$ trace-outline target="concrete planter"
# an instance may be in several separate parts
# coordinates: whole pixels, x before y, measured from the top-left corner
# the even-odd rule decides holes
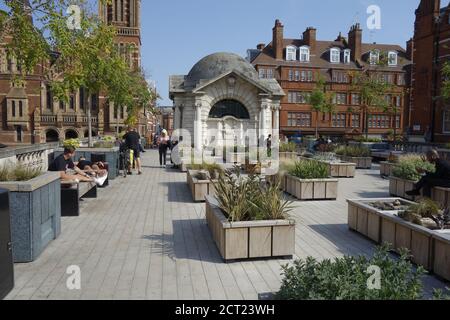
[[[398,211],[381,211],[369,205],[370,202],[383,201],[387,202],[399,200],[406,204],[412,204],[412,202],[395,198],[390,199],[370,199],[348,200],[348,222],[349,228],[365,236],[379,244],[386,243],[390,243],[397,252],[402,248],[408,249],[411,253],[413,262],[424,267],[445,279],[450,281],[450,230],[438,231],[432,230],[409,222],[402,219],[397,216]]]
[[[412,200],[412,201],[417,200],[417,197],[410,196],[406,195],[406,192],[411,190],[415,188],[414,187],[415,182],[410,180],[407,180],[391,176],[389,178],[389,191],[391,196],[400,197],[405,199]]]
[[[298,158],[298,154],[295,152],[280,152],[279,155],[279,160],[282,161],[296,161]]]
[[[13,253],[14,262],[29,262],[33,261],[43,252],[45,248],[52,240],[57,238],[61,231],[61,186],[59,173],[49,172],[26,182],[0,182],[0,188],[6,189],[10,191],[10,201]]]
[[[381,162],[380,163],[380,175],[383,177],[389,177],[392,175],[392,171],[396,164],[391,162],[385,161]]]
[[[196,176],[199,171],[195,170],[188,170],[187,175],[187,182],[191,191],[192,196],[194,201],[205,201],[205,196],[209,195],[214,197],[215,193],[215,187],[214,185],[215,181],[207,180],[199,180]]]
[[[370,157],[354,157],[338,155],[338,157],[341,161],[349,163],[355,163],[356,165],[356,169],[371,169],[372,165],[372,158]]]
[[[108,162],[109,166],[108,179],[113,180],[119,176],[119,147],[114,147],[112,148],[80,148],[76,150],[75,159],[72,161],[78,161],[78,157],[84,156],[87,160],[91,160],[93,155],[99,155],[103,156],[106,162]],[[63,149],[60,148],[55,151],[55,157],[56,157],[63,153]]]
[[[285,220],[262,221],[240,222],[229,222],[219,207],[215,198],[206,195],[206,219],[216,245],[224,261],[261,258],[292,257],[295,251],[295,221]]]
[[[4,299],[14,287],[14,268],[12,252],[11,233],[11,224],[9,202],[9,190],[0,189],[0,300]]]
[[[338,184],[338,179],[300,179],[291,175],[287,175],[283,178],[285,179],[284,186],[284,191],[285,191],[300,200],[334,200],[337,198]]]

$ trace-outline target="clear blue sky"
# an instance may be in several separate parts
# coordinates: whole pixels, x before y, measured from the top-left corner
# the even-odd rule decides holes
[[[192,66],[201,58],[211,53],[222,51],[235,52],[245,57],[247,48],[255,48],[257,43],[270,43],[275,19],[281,19],[285,28],[285,37],[299,38],[307,26],[317,27],[319,40],[334,40],[340,31],[346,36],[351,25],[356,22],[360,22],[363,28],[363,41],[394,44],[398,44],[404,47],[406,42],[413,34],[415,11],[420,1],[416,0],[291,0],[173,0],[142,0],[142,62],[149,78],[156,81],[157,88],[162,98],[159,105],[173,105],[168,97],[168,77],[173,74],[187,74]],[[366,13],[367,7],[374,4],[381,8],[381,30],[369,31],[366,25],[368,15]]]

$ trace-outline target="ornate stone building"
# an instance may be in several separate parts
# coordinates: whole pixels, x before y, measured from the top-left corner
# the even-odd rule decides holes
[[[191,70],[188,75],[170,76],[170,97],[173,101],[175,110],[174,115],[174,128],[187,130],[196,149],[206,146],[217,146],[220,153],[220,146],[247,145],[247,139],[254,141],[262,141],[273,131],[278,132],[279,126],[279,113],[280,101],[285,94],[275,79],[259,79],[258,74],[252,65],[243,58],[235,54],[229,53],[216,53],[201,59]]]
[[[23,86],[13,85],[12,79],[20,70],[20,65],[6,53],[5,44],[11,40],[5,37],[5,43],[0,43],[0,142],[9,145],[14,145],[49,142],[61,140],[68,138],[83,138],[88,136],[88,124],[87,109],[90,104],[92,112],[92,129],[94,135],[111,135],[125,127],[124,121],[127,117],[126,108],[115,108],[102,93],[87,96],[86,91],[82,88],[70,95],[68,102],[58,101],[54,99],[51,92],[46,84],[41,67],[37,67],[32,74],[26,75]],[[140,0],[115,0],[109,5],[99,5],[99,18],[117,27],[117,46],[124,57],[129,63],[131,68],[140,68],[141,64],[140,51],[141,46],[140,25]],[[146,134],[149,116],[142,113],[139,120],[139,130],[141,134]]]

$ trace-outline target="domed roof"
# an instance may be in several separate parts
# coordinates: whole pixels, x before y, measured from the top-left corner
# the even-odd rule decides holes
[[[201,80],[208,80],[213,79],[227,72],[235,70],[244,74],[248,77],[256,79],[257,77],[257,73],[254,67],[246,60],[237,54],[221,52],[212,54],[205,57],[195,64],[186,78],[190,81],[197,82]]]

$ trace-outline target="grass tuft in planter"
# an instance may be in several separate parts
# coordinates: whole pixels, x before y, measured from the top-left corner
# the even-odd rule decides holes
[[[296,152],[297,148],[297,145],[293,142],[288,142],[290,143],[281,143],[279,146],[279,152]]]
[[[0,180],[1,182],[12,181],[28,181],[37,177],[42,174],[42,170],[39,168],[25,168],[19,165],[18,165],[14,167],[6,166],[0,167]]]
[[[362,146],[341,146],[337,148],[336,147],[335,152],[336,154],[341,156],[356,157],[371,157],[371,152],[369,148]]]
[[[288,173],[293,176],[302,179],[325,179],[329,177],[328,168],[327,164],[316,161],[301,160],[296,162],[288,169]]]
[[[413,223],[419,225],[427,227],[431,229],[442,229],[450,228],[450,209],[441,210],[439,205],[431,199],[424,198],[416,204],[412,205],[404,211],[399,212],[399,217],[405,220]]]
[[[402,252],[400,259],[390,257],[388,246],[383,246],[378,248],[374,256],[370,259],[364,256],[346,256],[342,258],[338,258],[333,261],[328,259],[320,262],[313,258],[296,260],[292,266],[283,266],[283,277],[281,288],[275,297],[280,300],[413,300],[422,298],[422,278],[425,273],[423,267],[414,268],[413,264],[409,261],[410,256],[406,251]],[[368,281],[373,272],[367,272],[371,266],[379,266],[381,273],[381,285],[379,290],[368,287]]]

